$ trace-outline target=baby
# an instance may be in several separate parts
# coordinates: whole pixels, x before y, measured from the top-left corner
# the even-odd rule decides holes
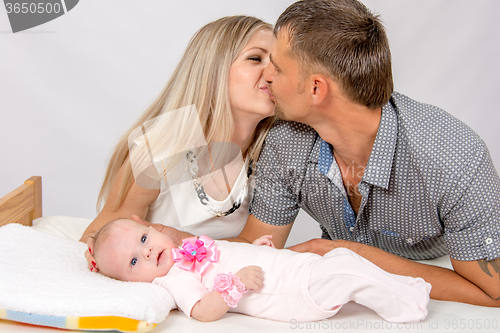
[[[390,274],[348,249],[337,248],[322,256],[310,253],[299,253],[288,250],[279,250],[274,248],[269,236],[263,236],[251,244],[212,240],[205,236],[188,238],[183,241],[182,247],[177,248],[168,236],[131,220],[121,219],[108,223],[88,241],[89,249],[95,259],[93,270],[118,280],[152,282],[165,287],[172,295],[179,309],[189,316],[202,321],[211,321],[219,319],[228,311],[281,321],[315,321],[331,317],[339,311],[343,304],[353,301],[373,309],[384,319],[391,322],[416,322],[426,318],[431,286],[422,279]]]

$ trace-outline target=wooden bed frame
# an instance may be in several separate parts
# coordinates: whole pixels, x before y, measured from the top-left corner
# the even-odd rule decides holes
[[[0,226],[1,226],[11,223],[17,223],[28,226],[31,226],[33,220],[42,216],[42,181],[40,176],[32,176],[24,182],[24,184],[20,186],[0,199]]]

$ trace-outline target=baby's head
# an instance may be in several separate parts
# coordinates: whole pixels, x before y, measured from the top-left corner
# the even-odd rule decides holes
[[[171,249],[176,247],[171,238],[164,234],[159,232],[153,228],[145,226],[129,219],[119,219],[110,222],[104,226],[95,234],[93,238],[89,238],[88,244],[95,259],[96,266],[101,273],[113,278],[124,281],[152,282],[157,277],[163,276],[167,274],[173,264],[171,253]]]

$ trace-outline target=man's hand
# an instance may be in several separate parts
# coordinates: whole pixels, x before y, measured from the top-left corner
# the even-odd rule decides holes
[[[178,246],[182,245],[182,240],[186,238],[192,237],[194,235],[184,232],[180,231],[175,228],[167,226],[160,224],[156,224],[143,220],[137,215],[132,215],[131,218],[134,221],[145,226],[154,228],[156,230],[170,237],[174,243],[174,244]]]

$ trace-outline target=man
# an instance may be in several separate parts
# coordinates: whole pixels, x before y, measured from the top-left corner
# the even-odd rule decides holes
[[[390,49],[383,25],[365,6],[355,0],[300,1],[291,5],[278,19],[275,29],[277,39],[271,54],[271,62],[264,74],[275,100],[277,116],[292,122],[279,121],[269,133],[257,166],[255,191],[248,221],[240,236],[243,240],[252,241],[263,234],[272,234],[276,247],[283,247],[300,207],[320,223],[324,236],[293,247],[297,251],[309,251],[323,254],[337,247],[350,248],[389,272],[421,277],[433,285],[431,298],[455,301],[486,306],[500,306],[500,180],[484,143],[471,129],[444,111],[432,106],[419,103],[393,91]],[[454,270],[421,264],[407,259],[429,259],[449,254]]]

